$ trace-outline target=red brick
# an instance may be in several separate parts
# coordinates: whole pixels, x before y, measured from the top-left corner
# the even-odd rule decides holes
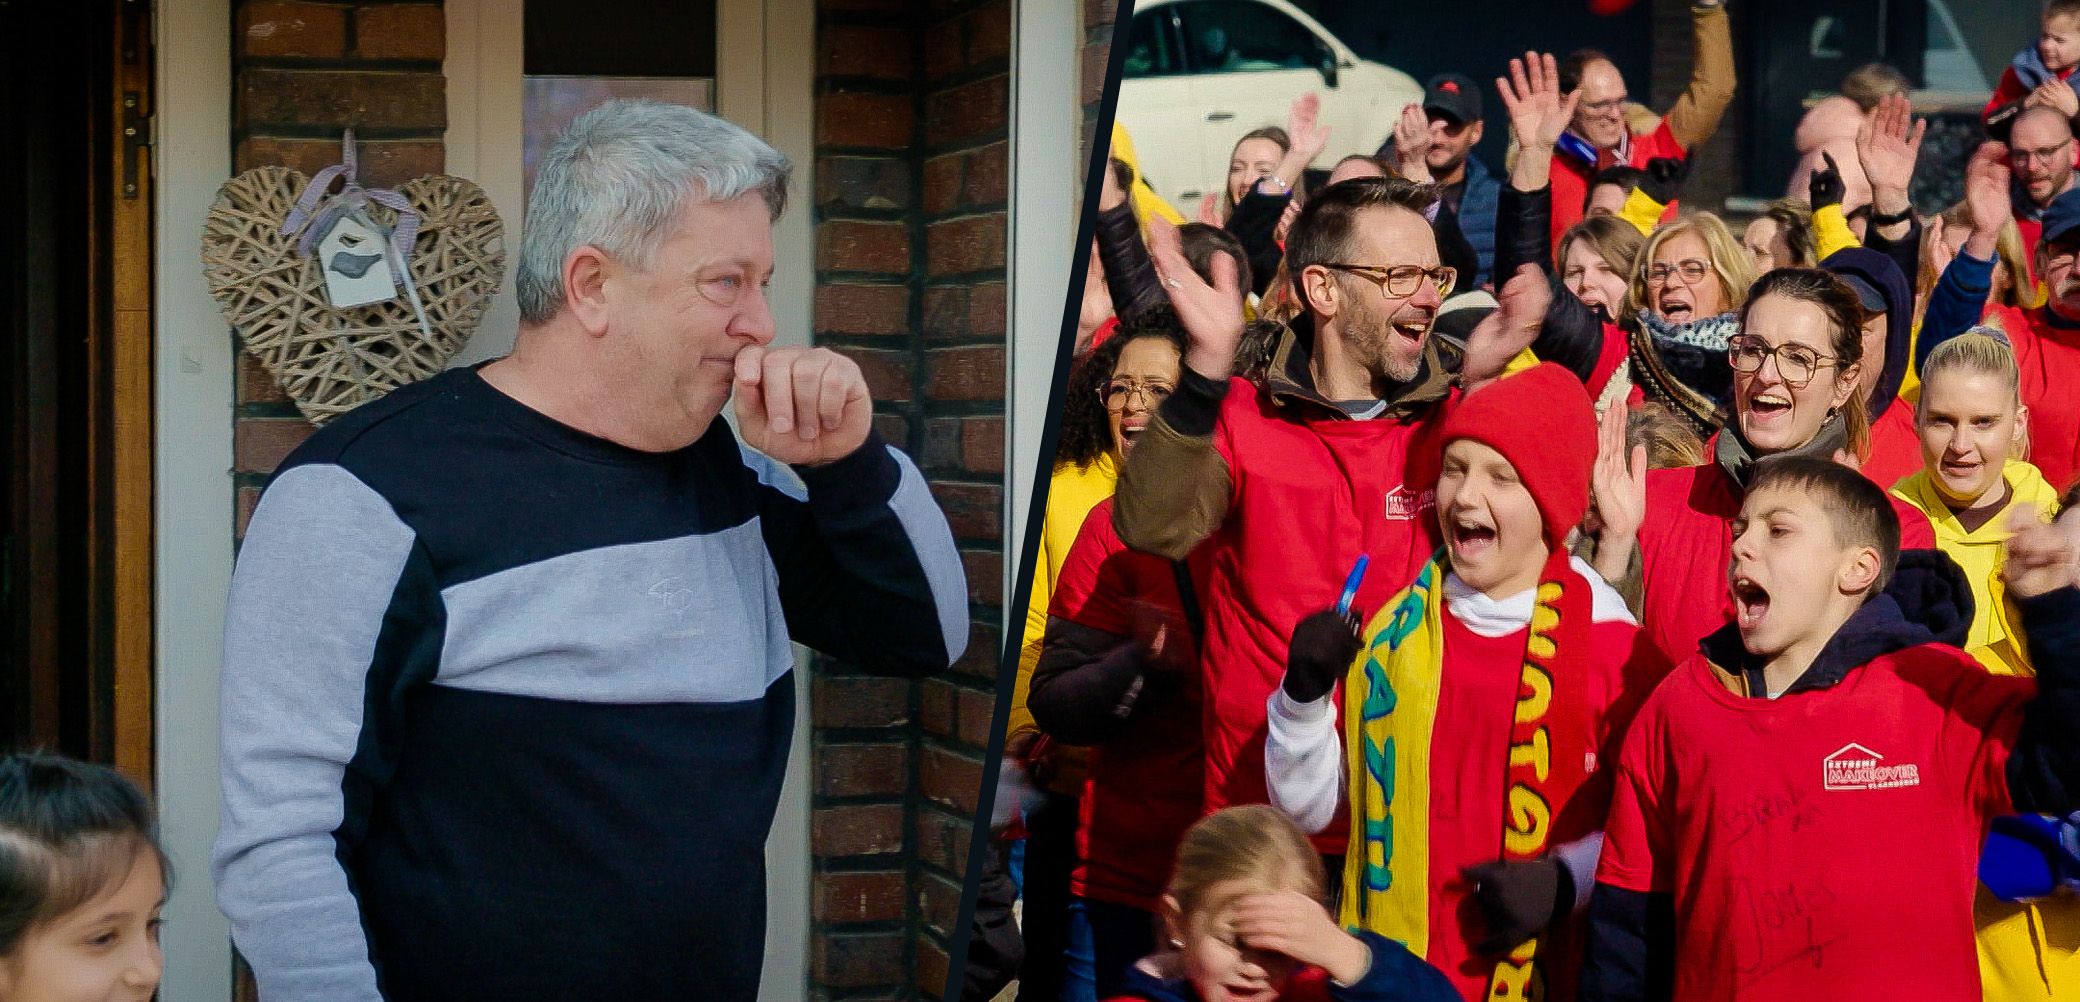
[[[975,604],[1001,607],[1003,603],[1003,562],[1001,553],[995,550],[961,550],[961,557],[967,581],[970,601]]]
[[[918,810],[916,824],[917,850],[916,857],[920,862],[938,867],[948,872],[959,872],[965,869],[973,831],[972,823],[965,817],[952,816],[940,810],[927,808]]]
[[[445,168],[444,142],[440,140],[374,140],[358,139],[357,144],[357,175],[363,186],[393,187],[417,177],[442,174]],[[342,149],[338,139],[289,139],[253,135],[241,140],[235,152],[235,169],[241,172],[263,165],[287,166],[308,176],[341,161]]]
[[[927,255],[929,272],[934,277],[1004,268],[1006,235],[1004,214],[996,212],[931,223],[927,228]]]
[[[904,160],[891,157],[828,156],[819,158],[816,171],[817,205],[827,210],[886,210],[907,208],[911,203],[910,167]]]
[[[445,54],[445,19],[440,6],[429,4],[377,4],[357,8],[355,20],[355,56],[366,59],[441,61]]]
[[[1118,19],[1118,12],[1116,0],[1084,0],[1083,7],[1085,15],[1086,27],[1104,27],[1109,28],[1115,26]]]
[[[914,986],[924,998],[937,1000],[945,997],[950,974],[950,962],[945,947],[927,937],[918,939],[915,953]]]
[[[299,418],[242,418],[235,421],[234,440],[235,471],[249,473],[272,473],[283,459],[315,431],[314,426]]]
[[[815,937],[811,949],[811,975],[814,980],[834,988],[856,988],[898,983],[904,975],[905,936],[895,932],[867,934],[832,934]]]
[[[999,401],[1003,399],[1005,348],[1000,345],[982,345],[931,350],[927,352],[926,373],[926,394],[934,400],[947,401]]]
[[[909,400],[912,396],[911,361],[908,353],[884,350],[833,346],[832,350],[851,358],[860,366],[873,399],[879,402],[897,402]]]
[[[876,414],[874,418],[874,428],[884,441],[906,450],[910,449],[909,423],[907,418],[898,414]]]
[[[261,494],[261,489],[257,487],[239,487],[236,494],[235,539],[242,539]]]
[[[969,291],[968,334],[981,337],[1003,337],[1008,330],[1008,302],[1005,284],[1000,281],[974,284]]]
[[[933,935],[925,940],[939,937],[950,937],[958,924],[958,916],[962,891],[961,885],[943,875],[933,872],[919,874],[918,889],[920,917],[927,928]]]
[[[907,274],[911,271],[909,227],[901,222],[841,221],[826,221],[818,227],[817,268],[821,270],[864,272],[895,275]]]
[[[964,67],[965,63],[962,39],[962,23],[958,20],[947,20],[930,26],[926,30],[925,45],[925,72],[927,80],[936,81]]]
[[[252,68],[239,72],[237,106],[241,128],[256,131],[282,126],[339,130],[350,126],[434,131],[446,128],[445,79],[439,71],[415,72],[264,69]]]
[[[1002,487],[994,484],[978,484],[935,482],[931,484],[931,491],[945,514],[956,538],[997,543],[1001,535]]]
[[[967,155],[966,159],[963,189],[963,202],[971,206],[1006,203],[1008,197],[1008,177],[1009,171],[1008,142],[998,142],[982,148]]]
[[[901,285],[874,285],[843,283],[827,283],[816,286],[814,310],[814,329],[817,334],[893,335],[909,333],[910,289]]]
[[[912,46],[909,34],[897,27],[826,24],[819,31],[819,56],[817,72],[819,76],[860,77],[884,80],[907,81],[913,76],[911,61]]]
[[[920,786],[924,794],[931,799],[961,811],[973,813],[979,798],[982,775],[982,764],[979,758],[961,755],[947,749],[928,747],[923,750],[920,772]]]
[[[921,684],[919,692],[919,722],[926,733],[943,736],[956,736],[958,731],[957,702],[957,692],[952,683],[941,679],[927,679]]]
[[[994,690],[960,689],[955,698],[957,724],[955,738],[978,749],[985,749],[993,735],[996,700]]]
[[[340,58],[345,52],[346,12],[343,8],[313,3],[279,2],[249,2],[238,9],[236,30],[240,57]]]
[[[818,674],[811,682],[813,723],[817,727],[891,727],[909,723],[909,681],[891,678],[836,676]]]
[[[1082,55],[1082,77],[1081,104],[1087,106],[1095,104],[1102,100],[1109,68],[1110,46],[1102,45],[1085,46]]]
[[[249,352],[241,350],[238,354],[236,365],[238,394],[237,402],[242,404],[263,403],[287,403],[290,399],[259,359]]]
[[[900,804],[869,804],[863,805],[818,808],[812,812],[811,831],[812,855],[819,857],[867,856],[899,852],[903,847],[903,810]]]
[[[962,656],[953,666],[953,671],[994,682],[999,673],[1002,662],[1001,638],[995,627],[971,621],[969,641]]]
[[[811,919],[818,922],[865,922],[898,920],[904,917],[906,896],[905,874],[895,871],[820,873],[813,878]]]
[[[906,148],[912,145],[916,118],[913,102],[909,96],[844,92],[833,92],[821,95],[817,109],[818,121],[817,141],[819,145]]]
[[[1001,474],[1005,471],[1005,421],[999,417],[975,417],[963,419],[961,429],[961,466],[972,473]]]
[[[990,0],[967,16],[967,64],[972,67],[991,62],[1009,60],[1012,36],[1011,17],[1012,8],[1009,0]]]
[[[927,214],[938,215],[950,211],[961,203],[964,158],[962,154],[955,153],[932,158],[926,161],[924,167],[924,207]]]
[[[1009,112],[1008,76],[996,75],[926,97],[926,143],[939,146],[1003,133],[1008,128]]]
[[[900,744],[883,743],[867,744],[840,743],[823,745],[817,749],[814,771],[817,793],[828,796],[899,796],[908,788],[908,755],[906,747]]]
[[[969,287],[950,285],[929,287],[924,291],[923,308],[923,323],[925,336],[935,339],[964,337],[968,334],[967,315],[969,311]]]

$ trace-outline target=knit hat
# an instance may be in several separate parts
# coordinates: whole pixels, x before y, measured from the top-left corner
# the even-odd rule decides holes
[[[1502,378],[1466,396],[1449,415],[1442,431],[1442,444],[1448,446],[1453,440],[1469,439],[1493,448],[1508,460],[1540,509],[1547,543],[1556,550],[1562,547],[1569,532],[1581,522],[1588,509],[1592,471],[1599,447],[1594,407],[1578,377],[1558,364],[1547,362]]]

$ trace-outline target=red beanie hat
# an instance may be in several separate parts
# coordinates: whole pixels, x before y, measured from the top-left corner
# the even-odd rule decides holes
[[[1547,362],[1505,377],[1466,396],[1448,416],[1442,434],[1442,446],[1466,438],[1493,448],[1509,461],[1539,507],[1547,541],[1556,550],[1563,546],[1568,533],[1583,520],[1589,506],[1592,470],[1598,452],[1598,434],[1593,405],[1578,377],[1558,364]]]

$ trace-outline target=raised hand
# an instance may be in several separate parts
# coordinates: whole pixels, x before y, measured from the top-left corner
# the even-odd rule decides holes
[[[1221,191],[1208,192],[1201,198],[1196,221],[1212,226],[1219,227],[1223,225],[1225,221],[1222,217],[1220,203]]]
[[[1209,266],[1215,282],[1208,284],[1192,268],[1183,251],[1178,229],[1167,221],[1158,217],[1149,219],[1149,242],[1155,270],[1189,338],[1184,360],[1194,371],[1209,379],[1224,380],[1231,373],[1244,328],[1243,298],[1235,263],[1227,254],[1213,254]]]
[[[2008,518],[2008,527],[2015,533],[2006,543],[2001,573],[2010,594],[2022,598],[2033,598],[2076,583],[2076,543],[2072,527],[2044,523],[2026,506],[2019,506]]]
[[[1687,157],[1656,157],[1649,160],[1644,170],[1645,177],[1639,186],[1648,196],[1663,206],[1675,203],[1692,169],[1693,161]]]
[[[1301,963],[1321,967],[1339,984],[1351,984],[1364,977],[1371,964],[1370,950],[1364,943],[1343,930],[1320,903],[1294,890],[1246,895],[1236,901],[1232,912],[1234,932],[1244,945],[1282,955]]]
[[[1412,103],[1405,106],[1396,122],[1393,133],[1398,171],[1404,179],[1419,183],[1429,183],[1433,179],[1427,164],[1427,154],[1433,142],[1428,119],[1420,104]]]
[[[1332,609],[1325,609],[1302,619],[1296,626],[1289,645],[1286,675],[1281,685],[1287,696],[1297,703],[1311,703],[1328,695],[1349,670],[1362,646],[1360,619],[1353,613],[1339,613]]]
[[[1510,128],[1520,147],[1550,151],[1573,117],[1579,100],[1579,91],[1561,94],[1556,58],[1550,53],[1541,54],[1527,51],[1522,59],[1512,58],[1508,77],[1497,77],[1496,85],[1510,119]]]
[[[775,459],[793,465],[819,465],[846,457],[863,445],[871,428],[871,399],[861,370],[853,360],[826,348],[748,346],[736,354],[734,394],[738,433],[744,444]]]
[[[1288,200],[1274,229],[1273,238],[1282,248],[1286,240],[1291,227],[1304,205],[1302,198],[1296,196]]]
[[[1468,336],[1461,371],[1463,385],[1470,391],[1501,376],[1509,362],[1536,340],[1551,302],[1550,284],[1545,274],[1533,265],[1525,264],[1506,280],[1497,296],[1499,308],[1480,322]]]
[[[1317,94],[1310,92],[1301,95],[1293,101],[1289,111],[1287,130],[1292,146],[1293,155],[1305,154],[1303,165],[1311,162],[1327,147],[1331,130],[1318,122],[1320,100]]]
[[[2012,174],[2007,160],[2009,148],[2003,143],[1991,141],[1981,145],[1968,160],[1965,171],[1965,199],[1972,222],[1972,232],[1965,244],[1965,249],[1978,259],[1991,259],[2001,231],[2013,217],[2011,186]]]
[[[1898,204],[1890,207],[1883,204],[1885,194],[1893,194],[1902,203],[1911,182],[1927,122],[1913,118],[1910,101],[1904,96],[1895,94],[1882,98],[1859,130],[1856,146],[1860,163],[1873,189],[1875,207],[1888,215],[1899,210]]]
[[[1592,494],[1602,526],[1599,532],[1595,568],[1606,580],[1614,582],[1625,575],[1646,511],[1647,449],[1643,446],[1627,447],[1627,409],[1621,402],[1608,405],[1599,422],[1597,456],[1592,472]]]
[[[1809,179],[1809,203],[1814,210],[1827,206],[1841,206],[1846,194],[1846,186],[1837,164],[1831,154],[1824,151],[1820,154],[1824,165],[1817,166],[1811,171]]]

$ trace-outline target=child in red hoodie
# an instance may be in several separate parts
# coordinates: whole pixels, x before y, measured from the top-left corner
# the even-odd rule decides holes
[[[1582,993],[1590,1000],[1977,1000],[1982,994],[1972,915],[1976,865],[1990,819],[2015,811],[2068,813],[2080,788],[2080,589],[2076,589],[2072,527],[2037,526],[2012,538],[2005,573],[2040,675],[2034,680],[1992,675],[1956,646],[1970,625],[1969,583],[1940,552],[1899,553],[1897,520],[1876,485],[1838,464],[1808,456],[1763,461],[1742,499],[1727,576],[1737,616],[1659,686],[1637,715],[1625,740],[1591,912],[1591,932]]]
[[[2006,128],[2023,108],[2044,103],[2061,111],[2070,119],[2080,114],[2080,96],[2073,90],[2070,79],[2080,61],[2080,0],[2048,0],[2042,9],[2040,34],[2036,43],[2017,51],[1981,114],[1988,131],[2005,140]]]

